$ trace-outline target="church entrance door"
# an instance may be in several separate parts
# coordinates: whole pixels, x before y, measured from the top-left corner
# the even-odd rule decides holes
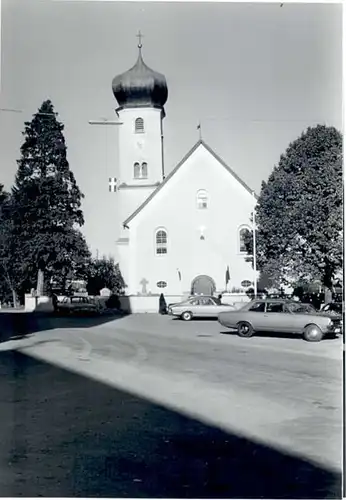
[[[211,277],[204,275],[200,275],[195,278],[192,282],[191,287],[191,294],[196,295],[213,295],[216,289],[216,286],[214,281]]]

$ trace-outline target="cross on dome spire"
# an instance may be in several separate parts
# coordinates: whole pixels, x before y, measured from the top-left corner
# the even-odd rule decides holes
[[[136,36],[138,39],[138,48],[141,49],[142,47],[142,42],[143,34],[142,36],[140,29],[138,33]]]

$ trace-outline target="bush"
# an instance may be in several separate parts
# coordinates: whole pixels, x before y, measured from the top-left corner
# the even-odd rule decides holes
[[[106,307],[110,309],[116,309],[120,310],[121,309],[121,305],[120,300],[118,295],[113,294],[107,299],[106,303]]]

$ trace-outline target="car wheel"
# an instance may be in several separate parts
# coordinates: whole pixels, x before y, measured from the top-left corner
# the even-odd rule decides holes
[[[248,338],[252,337],[254,333],[254,330],[251,324],[247,322],[239,322],[237,326],[238,335],[241,337]]]
[[[182,319],[186,321],[190,321],[192,318],[192,313],[188,311],[186,311],[181,315]]]
[[[304,340],[311,342],[318,342],[322,340],[323,336],[323,334],[321,330],[318,326],[314,324],[311,324],[306,326],[304,330],[303,335]]]

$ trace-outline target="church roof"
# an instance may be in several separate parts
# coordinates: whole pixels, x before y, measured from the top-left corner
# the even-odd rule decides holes
[[[197,149],[201,144],[233,177],[252,195],[254,192],[214,151],[201,139],[200,139],[182,159],[176,166],[167,176],[163,181],[149,196],[123,223],[123,227],[127,227],[128,223],[136,217],[143,209],[169,181],[176,173],[186,161]],[[258,199],[258,196],[255,194],[255,198]]]

